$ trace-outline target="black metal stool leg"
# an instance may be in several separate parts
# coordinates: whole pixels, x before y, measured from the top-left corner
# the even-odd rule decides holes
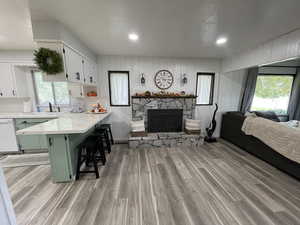
[[[98,150],[100,155],[100,160],[101,160],[103,165],[105,165],[106,161],[105,151],[104,148],[103,141],[100,137],[100,139],[98,144],[99,146]]]
[[[76,180],[78,180],[79,179],[80,169],[82,163],[81,160],[82,148],[79,148],[78,155],[77,167],[76,174]]]
[[[92,159],[94,167],[94,168],[96,175],[96,179],[100,178],[99,177],[99,174],[97,162],[95,154],[95,152],[93,152],[92,155]]]
[[[108,132],[106,129],[104,134],[105,136],[105,140],[107,147],[108,153],[112,152],[111,151],[111,143],[109,137]]]
[[[112,145],[114,145],[114,141],[112,133],[110,126],[109,128],[108,131],[109,129],[110,138]]]

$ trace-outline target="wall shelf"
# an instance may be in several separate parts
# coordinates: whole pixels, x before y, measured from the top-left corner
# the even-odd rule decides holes
[[[197,98],[197,96],[130,96],[133,98]]]

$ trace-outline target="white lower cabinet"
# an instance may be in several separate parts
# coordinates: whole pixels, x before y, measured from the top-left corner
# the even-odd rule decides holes
[[[15,152],[19,151],[19,148],[17,142],[16,133],[13,119],[0,119],[0,152]]]

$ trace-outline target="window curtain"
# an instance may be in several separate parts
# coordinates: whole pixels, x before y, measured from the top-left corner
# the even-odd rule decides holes
[[[212,76],[198,75],[198,83],[197,104],[210,104],[211,86],[212,80]]]
[[[248,69],[248,72],[245,84],[243,97],[242,99],[240,111],[244,113],[250,110],[251,106],[254,96],[255,92],[256,84],[258,73],[258,67],[256,67]]]
[[[297,68],[297,73],[294,81],[291,95],[288,109],[289,119],[292,120],[300,120],[300,70],[298,69]]]
[[[114,105],[127,105],[129,104],[128,99],[128,75],[123,73],[113,73],[110,78],[111,80],[111,103]]]

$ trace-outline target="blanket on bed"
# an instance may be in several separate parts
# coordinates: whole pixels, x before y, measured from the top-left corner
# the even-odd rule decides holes
[[[291,128],[280,123],[259,117],[254,117],[249,116],[245,120],[242,127],[242,131],[247,135],[251,135],[257,138],[273,149],[289,159],[300,163],[300,129]]]

